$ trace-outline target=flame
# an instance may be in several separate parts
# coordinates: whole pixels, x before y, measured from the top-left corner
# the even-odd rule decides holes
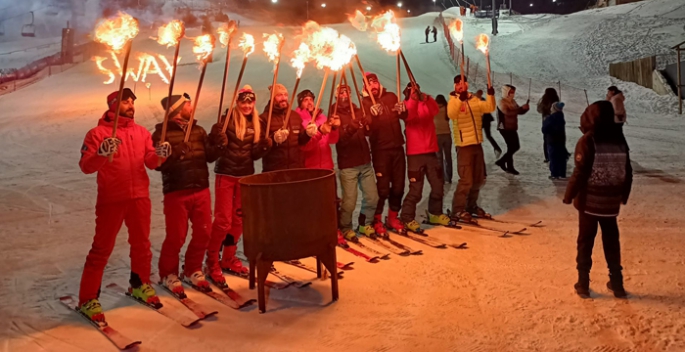
[[[249,34],[245,33],[243,33],[243,35],[240,40],[239,46],[244,53],[245,57],[247,57],[254,52],[255,48],[255,41],[253,36]]]
[[[140,81],[145,82],[148,74],[157,74],[164,83],[170,83],[165,72],[167,72],[169,77],[172,71],[172,67],[167,59],[162,54],[157,54],[157,56],[162,62],[164,66],[164,71],[155,57],[146,53],[140,53],[136,56],[139,61],[137,70],[133,68],[128,68],[126,75],[125,80],[129,80],[129,78],[136,82]],[[122,74],[122,68],[116,55],[113,51],[109,51],[115,69],[113,70],[106,68],[103,64],[105,60],[109,59],[105,57],[95,56],[91,59],[96,62],[96,64],[101,73],[108,75],[108,80],[103,82],[105,84],[110,84],[114,82],[115,78],[115,71],[120,77]],[[180,56],[177,62],[180,62]]]
[[[297,77],[300,78],[306,63],[311,60],[311,51],[308,45],[304,42],[299,44],[299,48],[292,52],[294,57],[290,60],[292,65],[297,71]]]
[[[158,36],[155,40],[161,45],[165,45],[169,47],[177,45],[179,41],[185,34],[185,30],[183,22],[178,20],[174,20],[158,28]]]
[[[485,54],[487,55],[488,54],[489,42],[490,40],[487,34],[481,34],[477,36],[476,41],[476,45],[477,49],[481,51]]]
[[[354,15],[348,15],[348,19],[352,26],[357,29],[361,31],[366,31],[368,27],[368,24],[367,24],[365,15],[360,11],[356,10]]]
[[[202,62],[206,61],[208,57],[212,54],[214,48],[215,40],[214,36],[210,34],[206,34],[195,38],[194,40],[193,53],[195,54],[198,61]]]
[[[383,49],[389,52],[395,52],[399,50],[401,42],[400,39],[400,27],[395,22],[395,18],[394,14],[390,9],[384,13],[373,18],[370,26],[377,32],[377,40]]]
[[[463,29],[463,23],[461,19],[456,19],[456,20],[450,23],[449,28],[450,34],[453,39],[459,41],[459,42],[463,42],[463,38],[464,34]]]
[[[311,51],[309,56],[316,62],[316,66],[320,69],[327,68],[334,70],[338,70],[351,61],[352,57],[356,54],[356,48],[351,39],[338,33],[335,29],[328,27],[322,27],[317,23],[313,21],[308,21],[302,29],[303,32],[301,36],[303,41]]]
[[[116,17],[109,19],[102,20],[95,29],[95,41],[102,43],[110,47],[113,51],[118,52],[123,48],[128,41],[136,37],[139,32],[138,21],[131,16],[125,13],[119,12]]]
[[[232,20],[227,23],[222,24],[217,30],[217,31],[219,35],[219,40],[223,47],[227,46],[230,38],[233,34],[236,28],[236,22]]]
[[[279,49],[281,44],[284,39],[282,34],[278,33],[272,34],[268,34],[264,33],[263,36],[266,39],[263,44],[263,49],[269,60],[277,64],[280,55]]]

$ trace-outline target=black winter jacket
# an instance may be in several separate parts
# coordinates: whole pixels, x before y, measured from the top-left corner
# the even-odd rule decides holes
[[[246,131],[242,141],[236,135],[235,125],[231,119],[226,130],[226,134],[228,141],[227,146],[218,146],[219,157],[215,165],[215,174],[227,175],[237,177],[247,176],[255,173],[254,161],[262,158],[269,149],[255,142],[255,131],[252,116],[246,116],[247,122]],[[264,134],[265,124],[261,124],[261,135],[260,140],[264,140]]]
[[[301,147],[307,144],[311,138],[307,135],[302,125],[302,121],[300,116],[297,112],[292,111],[289,118],[289,126],[286,126],[290,133],[286,141],[278,145],[274,140],[272,147],[262,158],[263,172],[275,171],[289,169],[304,168],[304,158],[302,152]],[[283,127],[287,110],[280,110],[274,106],[272,116],[269,134],[269,138],[273,138],[274,133]],[[269,105],[268,103],[263,112],[260,116],[260,120],[265,130],[267,122]]]
[[[181,161],[178,155],[173,154],[160,166],[156,170],[162,172],[163,188],[163,194],[188,189],[203,189],[209,187],[209,173],[207,164],[215,161],[218,156],[215,146],[210,143],[206,131],[194,121],[191,132],[189,141],[191,149]],[[185,136],[185,132],[175,121],[169,121],[167,128],[166,141],[169,142],[173,150],[175,146],[183,143]],[[163,123],[155,125],[155,131],[152,136],[153,145],[158,145],[161,137]]]
[[[340,128],[340,135],[338,143],[336,145],[338,168],[343,169],[355,167],[367,164],[371,162],[369,145],[365,135],[367,125],[363,121],[363,112],[356,106],[352,102],[350,106],[338,106],[337,111],[341,123]],[[352,113],[351,108],[354,108],[355,120],[352,119]],[[336,102],[331,109],[335,110]]]
[[[544,134],[545,140],[548,144],[565,147],[566,138],[565,129],[565,121],[563,112],[557,111],[550,115],[543,121],[542,132]]]
[[[371,118],[370,131],[370,143],[372,151],[387,149],[401,148],[404,144],[404,137],[400,123],[400,119],[406,119],[408,112],[400,113],[393,110],[398,101],[397,97],[394,93],[389,92],[382,88],[380,98],[376,97],[376,102],[382,106],[382,113],[378,116],[373,116],[370,109],[373,104],[369,96],[365,96],[362,102],[367,117]]]

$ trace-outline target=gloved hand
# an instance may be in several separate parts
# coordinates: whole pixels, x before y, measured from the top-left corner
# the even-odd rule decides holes
[[[330,125],[327,121],[326,123],[322,124],[320,128],[321,133],[325,135],[331,132],[332,128],[331,123]]]
[[[115,154],[118,150],[118,146],[123,142],[117,138],[113,138],[109,137],[104,139],[100,145],[98,151],[98,155],[105,157],[110,157],[108,156]]]
[[[563,201],[564,204],[570,204],[573,202],[571,201],[573,200],[564,198]]]
[[[495,92],[494,87],[488,87],[487,90],[487,94],[490,95],[494,96],[495,94]]]
[[[330,118],[329,121],[331,125],[334,130],[340,127],[341,123],[340,119],[338,115],[332,115],[334,116]]]
[[[163,158],[167,158],[171,155],[172,151],[172,150],[171,146],[169,142],[163,142],[155,147],[155,153],[158,157]]]
[[[312,137],[316,135],[318,129],[315,123],[309,123],[306,128],[306,132],[309,137]]]
[[[280,144],[286,141],[289,135],[289,131],[284,129],[280,129],[274,133],[274,141],[278,144]]]
[[[466,91],[462,91],[464,92],[459,93],[459,100],[462,101],[467,101],[468,99],[468,92]]]
[[[258,143],[258,147],[264,150],[267,150],[272,147],[273,143],[273,140],[270,138],[264,138],[266,139],[261,139]]]
[[[378,103],[376,104],[371,106],[370,111],[373,116],[378,116],[380,115],[382,111],[382,107],[380,103],[379,105]]]
[[[226,134],[222,132],[223,126],[222,124],[217,123],[212,126],[211,131],[209,135],[210,141],[213,141],[214,144],[218,146],[226,146],[228,143],[228,139]]]
[[[396,103],[393,110],[400,114],[406,112],[406,107],[404,103],[405,102],[398,102],[400,103]]]
[[[186,156],[186,155],[190,153],[192,149],[190,143],[186,142],[185,142],[177,144],[173,148],[173,150],[172,155],[176,156],[179,160],[183,160]]]

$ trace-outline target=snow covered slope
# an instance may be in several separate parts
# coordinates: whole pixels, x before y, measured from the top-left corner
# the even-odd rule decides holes
[[[105,292],[101,298],[110,322],[126,335],[143,340],[141,351],[235,350],[286,351],[446,351],[685,351],[685,239],[682,235],[685,190],[682,146],[685,142],[685,122],[674,114],[675,102],[633,84],[618,84],[626,92],[629,124],[625,128],[636,174],[633,195],[619,218],[627,289],[633,296],[627,301],[616,301],[605,289],[606,271],[598,239],[592,276],[593,300],[583,301],[574,296],[576,211],[560,203],[565,184],[549,182],[547,165],[542,163],[540,116],[532,112],[520,118],[521,151],[515,157],[520,176],[505,175],[491,163],[495,158],[489,145],[484,145],[489,178],[482,192],[480,205],[504,219],[531,221],[544,220],[548,227],[529,230],[530,235],[503,239],[478,230],[429,229],[429,234],[449,243],[469,242],[469,250],[436,250],[398,238],[402,242],[423,250],[425,254],[368,265],[339,250],[339,261],[358,261],[341,283],[341,301],[324,307],[330,297],[327,282],[315,281],[311,289],[271,291],[268,314],[260,315],[254,309],[241,312],[229,310],[188,289],[191,298],[219,310],[219,315],[196,329],[185,329],[155,313]],[[58,303],[55,297],[76,292],[83,263],[92,240],[96,184],[94,175],[82,175],[77,165],[82,138],[106,109],[105,96],[115,88],[101,83],[104,78],[92,64],[84,64],[0,98],[0,351],[115,351],[105,339]],[[656,5],[672,6],[664,17],[650,17],[631,12],[619,21],[646,23],[666,31],[685,1],[653,1],[561,17],[528,17],[501,26],[508,34],[493,39],[492,50],[498,85],[509,81],[499,74],[512,71],[518,76],[535,78],[531,95],[537,100],[544,88],[561,79],[580,88],[589,87],[591,100],[600,99],[611,80],[583,49],[584,31],[601,25],[618,11]],[[448,95],[455,69],[448,59],[443,42],[422,45],[424,28],[433,23],[435,16],[402,19],[403,49],[424,92]],[[395,62],[364,34],[341,24],[335,27],[355,39],[366,70],[377,72],[384,86],[394,91]],[[216,117],[224,51],[217,48],[214,64],[209,66],[197,116],[201,125],[209,129]],[[138,84],[136,122],[150,129],[163,118],[160,102],[166,88],[154,78],[150,94]],[[259,109],[265,104],[272,66],[259,52],[250,57],[244,80],[257,90]],[[150,170],[153,210],[151,239],[155,268],[164,234],[160,174]],[[130,264],[124,229],[106,270],[104,282],[126,283]],[[575,127],[586,102],[582,93],[568,94],[567,132],[570,150],[581,133]],[[199,74],[196,65],[178,67],[177,90],[194,94]],[[300,89],[318,90],[322,74],[307,66]],[[147,38],[150,33],[142,33],[134,44],[134,50],[169,52]],[[595,36],[597,53],[622,40],[612,32],[610,37]],[[482,31],[489,33],[488,22],[467,21],[467,39]],[[242,53],[233,51],[229,88],[236,77]],[[253,295],[244,281],[228,278],[231,285],[244,295]],[[294,83],[294,71],[283,67],[281,80],[289,89]],[[456,183],[445,186],[445,207],[450,205]],[[278,269],[309,280],[311,275],[284,266]],[[184,42],[181,54],[188,63],[192,57],[189,42]],[[637,27],[627,26],[622,38],[637,38]],[[273,31],[273,27],[248,28],[254,35]],[[174,306],[174,300],[162,292],[162,302]],[[636,44],[635,54],[652,44]],[[591,57],[611,57],[609,51]],[[425,209],[425,198],[418,213]]]

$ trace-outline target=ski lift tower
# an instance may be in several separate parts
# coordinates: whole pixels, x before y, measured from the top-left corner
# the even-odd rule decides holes
[[[677,54],[677,71],[676,86],[678,95],[679,107],[679,114],[683,114],[683,103],[682,88],[684,87],[681,66],[681,51],[685,51],[685,41],[673,46],[672,49],[676,50]]]

